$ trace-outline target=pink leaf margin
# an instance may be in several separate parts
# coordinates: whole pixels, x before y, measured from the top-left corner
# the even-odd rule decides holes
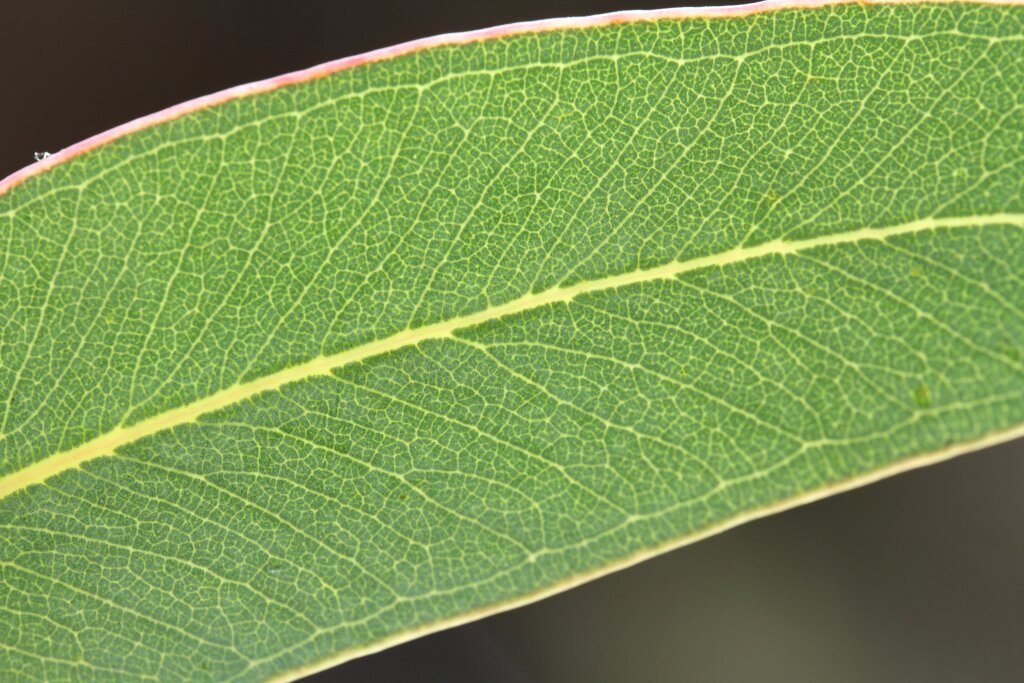
[[[588,16],[517,22],[484,29],[443,34],[414,40],[352,56],[330,61],[316,66],[237,86],[190,100],[133,120],[83,140],[35,162],[0,180],[0,196],[28,179],[99,147],[141,130],[229,101],[275,90],[279,88],[310,81],[363,65],[380,62],[430,48],[480,42],[524,34],[598,27],[622,23],[655,21],[665,19],[734,18],[784,9],[813,8],[850,4],[871,5],[916,4],[940,4],[957,1],[993,5],[1024,5],[1024,0],[766,0],[759,2],[727,6],[697,7],[651,10],[628,10]]]

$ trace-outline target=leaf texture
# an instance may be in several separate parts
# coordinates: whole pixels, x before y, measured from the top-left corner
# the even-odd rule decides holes
[[[0,677],[4,680],[254,680],[290,678],[424,632],[530,600],[762,514],[1024,433],[1024,8],[989,4],[837,5],[721,17],[643,15],[510,30],[361,61],[170,115],[0,185]]]

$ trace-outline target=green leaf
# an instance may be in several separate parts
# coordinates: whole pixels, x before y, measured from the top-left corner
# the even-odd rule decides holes
[[[221,680],[289,679],[433,630],[532,600],[762,515],[1024,433],[1024,8],[1011,5],[921,3],[743,11],[718,18],[682,12],[544,24],[435,40],[337,63],[184,105],[57,154],[0,183],[0,679]]]

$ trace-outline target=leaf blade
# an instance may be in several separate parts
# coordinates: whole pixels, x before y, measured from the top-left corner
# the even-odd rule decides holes
[[[1018,434],[1020,419],[1020,286],[1013,273],[1021,247],[1019,105],[1003,97],[1021,70],[1020,13],[1006,7],[837,8],[723,23],[638,24],[448,48],[183,118],[26,181],[0,199],[9,237],[4,269],[30,256],[49,273],[8,298],[39,315],[14,315],[2,386],[9,388],[0,475],[4,581],[34,633],[75,622],[75,610],[39,614],[36,597],[105,615],[95,646],[65,653],[107,673],[151,670],[150,651],[173,647],[164,675],[199,675],[187,663],[199,656],[216,676],[263,677],[472,610],[513,600],[812,491],[909,464],[914,453],[950,454],[969,444]],[[55,443],[118,453],[21,479],[52,455]],[[925,158],[944,126],[975,147],[907,174],[905,159]],[[540,151],[581,132],[610,140],[553,156]],[[770,66],[779,73],[774,96],[748,107],[736,94],[757,95]],[[91,379],[92,412],[59,413]],[[143,652],[125,660],[101,641],[127,635]],[[803,143],[782,124],[832,137],[836,144]],[[902,67],[944,90],[916,92]],[[932,174],[950,182],[958,194],[921,185]],[[801,123],[789,113],[810,101],[817,116]],[[681,36],[692,57],[665,56]],[[422,263],[410,274],[395,266],[418,254]],[[45,436],[43,445],[25,440],[24,424]],[[848,72],[868,55],[870,78]],[[820,202],[821,191],[839,183],[849,189]],[[910,38],[888,32],[909,16]],[[538,48],[560,59],[533,65]],[[528,54],[527,70],[501,62]],[[911,117],[891,109],[909,97]],[[18,230],[52,239],[30,244]],[[92,571],[64,565],[76,556]],[[88,372],[97,357],[107,372]]]

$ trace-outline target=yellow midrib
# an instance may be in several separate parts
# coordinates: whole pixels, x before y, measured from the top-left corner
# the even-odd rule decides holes
[[[183,406],[168,410],[127,427],[120,427],[69,450],[49,456],[29,466],[0,478],[0,499],[94,458],[111,454],[118,448],[169,428],[196,421],[199,417],[293,382],[316,376],[329,374],[334,369],[426,340],[450,337],[455,331],[553,303],[565,303],[582,294],[644,282],[673,278],[682,273],[708,267],[728,265],[765,256],[791,254],[816,247],[874,240],[933,229],[1011,225],[1024,228],[1024,214],[998,213],[987,215],[918,220],[885,228],[864,228],[849,232],[793,241],[773,241],[750,247],[739,247],[721,253],[551,289],[538,293],[525,295],[509,302],[467,315],[409,330],[328,356],[322,356],[251,381],[235,385]]]

